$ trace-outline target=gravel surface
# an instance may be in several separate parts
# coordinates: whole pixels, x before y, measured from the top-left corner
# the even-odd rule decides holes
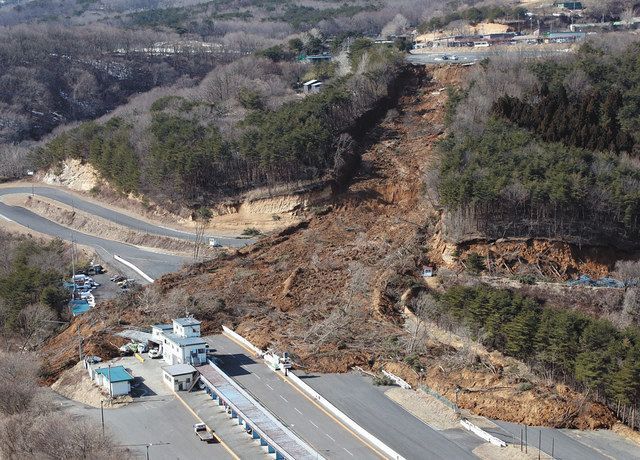
[[[442,430],[460,427],[459,417],[453,410],[442,403],[432,396],[420,392],[395,387],[385,391],[385,395],[391,399],[417,418],[436,430]]]

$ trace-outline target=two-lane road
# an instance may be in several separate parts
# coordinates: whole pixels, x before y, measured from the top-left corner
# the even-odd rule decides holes
[[[144,250],[132,245],[104,239],[85,234],[65,227],[44,218],[22,207],[9,206],[0,202],[0,215],[30,229],[43,234],[69,241],[73,241],[81,245],[92,247],[102,257],[105,262],[115,264],[114,255],[118,255],[136,266],[153,279],[157,278],[167,273],[177,271],[188,260],[182,257]],[[120,263],[118,267],[131,276],[140,279],[138,275]]]
[[[0,196],[14,194],[32,194],[48,198],[87,213],[140,232],[192,241],[196,240],[196,234],[152,224],[148,222],[97,204],[57,188],[41,186],[2,186],[0,190]],[[254,240],[211,235],[206,237],[214,237],[222,246],[241,247],[254,242]]]
[[[264,363],[251,359],[243,348],[224,336],[210,336],[205,339],[215,351],[217,357],[222,361],[221,368],[286,426],[303,439],[325,458],[353,460],[368,459],[379,459],[384,457],[350,431],[335,418],[322,410],[296,388],[267,367]]]

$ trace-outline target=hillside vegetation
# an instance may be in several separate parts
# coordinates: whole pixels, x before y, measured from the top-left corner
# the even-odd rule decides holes
[[[505,62],[489,63],[478,71],[467,92],[452,95],[457,106],[451,113],[451,136],[441,144],[442,158],[440,190],[441,202],[449,212],[451,238],[458,242],[481,235],[491,239],[506,237],[536,237],[556,239],[580,244],[613,245],[622,248],[639,248],[640,188],[640,171],[636,141],[639,109],[635,95],[640,89],[638,62],[640,46],[633,44],[623,50],[610,49],[605,43],[595,44],[586,43],[575,56],[555,61],[534,62],[527,65]]]
[[[620,416],[629,415],[624,419],[628,424],[636,423],[631,414],[640,402],[640,328],[632,326],[620,331],[609,321],[592,317],[576,312],[552,308],[536,300],[513,292],[485,287],[472,288],[457,286],[446,291],[440,298],[435,311],[430,314],[430,318],[441,324],[447,323],[465,327],[485,345],[532,364],[538,373],[573,385],[580,389],[592,391],[596,399],[606,402]],[[621,411],[620,405],[627,406]]]
[[[172,94],[146,98],[144,107],[134,107],[113,116],[103,123],[89,122],[59,135],[35,152],[35,159],[40,167],[51,166],[70,156],[91,163],[113,186],[123,191],[139,193],[159,202],[167,199],[192,205],[206,203],[207,199],[234,194],[255,187],[308,180],[339,179],[353,169],[357,157],[353,150],[354,142],[368,127],[360,120],[392,93],[401,69],[400,56],[391,48],[373,46],[369,42],[354,55],[355,72],[327,83],[321,93],[303,97],[292,90],[304,72],[313,70],[303,63],[275,62],[265,58],[248,57],[213,72],[198,86]]]
[[[0,330],[3,340],[3,348],[8,351],[19,347],[30,349],[38,345],[57,327],[53,321],[68,317],[66,309],[70,294],[62,289],[62,279],[69,274],[71,263],[69,248],[60,240],[45,242],[0,232],[0,242],[4,248],[0,262]]]

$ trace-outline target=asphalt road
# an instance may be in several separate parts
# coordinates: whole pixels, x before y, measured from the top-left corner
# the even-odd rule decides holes
[[[636,446],[608,430],[597,435],[598,431],[590,432],[575,430],[563,430],[534,427],[527,427],[528,446],[537,448],[539,437],[542,451],[557,460],[640,460],[640,452]],[[520,431],[524,426],[514,423],[492,420],[500,428],[495,430],[487,429],[487,431],[502,439],[506,442],[518,445],[520,441]]]
[[[70,229],[48,220],[22,207],[10,206],[0,202],[0,215],[32,230],[69,241],[74,241],[78,244],[92,247],[107,262],[117,266],[131,277],[142,280],[140,276],[130,269],[114,260],[113,256],[117,255],[132,263],[153,279],[157,278],[167,273],[177,271],[188,260],[181,257],[143,250],[135,246],[89,235]]]
[[[222,360],[221,368],[286,426],[298,435],[324,457],[330,459],[342,459],[353,460],[382,458],[376,452],[315,405],[294,386],[285,381],[262,362],[254,361],[244,349],[223,335],[205,337],[211,347],[216,350],[216,356]]]
[[[386,388],[373,386],[370,379],[355,373],[339,374],[306,375],[296,372],[306,383],[368,431],[407,459],[478,459],[471,451],[483,442],[478,437],[461,429],[436,431],[406,411],[400,406],[385,396],[383,392]]]
[[[174,460],[178,459],[191,460],[210,458],[225,460],[234,460],[233,456],[220,444],[213,443],[209,444],[201,442],[194,434],[192,426],[199,421],[173,396],[153,397],[139,398],[133,403],[119,409],[104,409],[105,428],[114,436],[116,444],[127,447],[136,459],[144,459],[146,455],[146,444],[152,444],[149,449],[149,458],[156,460]],[[54,397],[60,408],[67,411],[72,416],[86,416],[100,426],[101,420],[100,410],[56,395]],[[255,453],[247,458],[257,458]],[[243,451],[237,453],[243,458]]]
[[[472,51],[468,50],[452,48],[444,48],[436,52],[430,52],[410,54],[406,58],[408,62],[416,65],[433,64],[463,64],[474,63],[486,58],[502,56],[512,56],[515,58],[532,58],[557,55],[564,55],[568,51],[555,49],[546,49],[541,45],[535,48],[519,50],[500,48],[490,48],[485,51],[475,50]],[[445,55],[450,57],[455,55],[458,60],[442,59]]]
[[[63,190],[56,188],[39,186],[35,186],[33,189],[36,195],[42,196],[76,208],[77,209],[113,222],[120,225],[142,232],[162,236],[172,237],[189,241],[194,241],[196,238],[195,234],[156,225],[150,223],[113,210],[82,199]],[[206,237],[214,237],[222,246],[237,247],[241,247],[256,241],[249,239],[231,238],[222,236],[210,235]],[[0,187],[0,196],[11,194],[32,194],[32,186],[17,186],[15,187]]]

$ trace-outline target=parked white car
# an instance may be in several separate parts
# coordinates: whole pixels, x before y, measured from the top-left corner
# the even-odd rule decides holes
[[[152,359],[161,358],[162,356],[162,354],[159,349],[155,348],[150,350],[149,349],[148,357]]]

